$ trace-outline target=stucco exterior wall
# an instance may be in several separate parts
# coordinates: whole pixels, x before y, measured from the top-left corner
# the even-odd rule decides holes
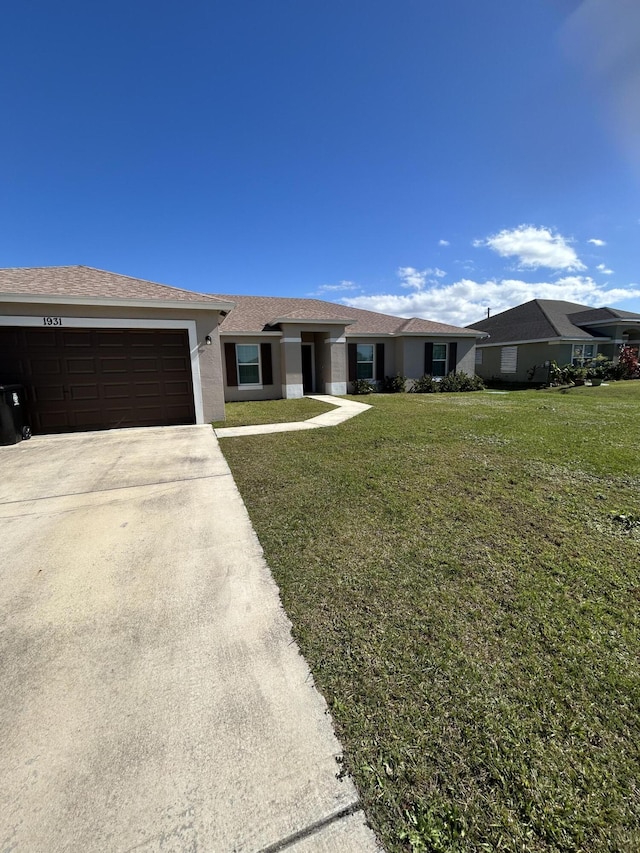
[[[546,383],[548,379],[548,368],[544,362],[555,361],[560,365],[568,363],[571,359],[572,347],[571,343],[551,344],[547,342],[540,343],[522,344],[517,344],[517,368],[515,373],[502,373],[501,368],[501,357],[503,346],[499,345],[478,348],[482,355],[482,364],[475,364],[475,372],[484,379],[488,381],[493,381],[511,382],[521,384],[530,382],[534,384]],[[530,372],[535,365],[536,369],[534,373]]]
[[[282,356],[281,339],[277,336],[225,336],[220,337],[220,348],[222,352],[222,370],[221,377],[224,384],[224,399],[228,402],[239,402],[253,400],[281,399],[282,395],[282,383],[281,362]],[[224,343],[241,344],[255,344],[259,346],[264,343],[271,344],[273,383],[269,385],[265,385],[261,388],[244,388],[240,386],[231,386],[227,385],[226,364],[224,353]]]
[[[424,375],[425,355],[425,342],[442,343],[457,343],[456,371],[473,375],[475,371],[475,338],[454,338],[450,339],[422,337],[408,337],[403,339],[398,339],[398,343],[402,344],[404,353],[403,360],[403,367],[400,372],[409,379],[418,379]]]
[[[185,322],[184,329],[188,328],[187,321],[195,324],[197,344],[196,349],[200,377],[199,382],[204,422],[224,419],[224,393],[222,379],[222,368],[218,326],[219,311],[184,308],[144,308],[133,306],[62,305],[45,303],[0,302],[0,317],[59,317],[63,328],[65,317],[93,320],[136,320]],[[208,334],[212,337],[212,345],[206,345],[205,339]]]

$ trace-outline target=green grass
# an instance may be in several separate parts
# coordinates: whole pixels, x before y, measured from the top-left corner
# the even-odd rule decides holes
[[[638,524],[640,382],[560,391],[489,394],[369,396],[373,409],[333,429],[223,440],[222,445],[278,583],[299,644],[330,707],[345,751],[345,769],[355,778],[369,821],[388,851],[634,851],[640,850],[640,581],[640,528]],[[613,516],[622,514],[632,521],[624,525]]]
[[[258,401],[248,402],[231,402],[225,404],[226,420],[213,422],[212,426],[216,428],[303,421],[329,411],[335,407],[317,400],[304,397],[299,399]]]

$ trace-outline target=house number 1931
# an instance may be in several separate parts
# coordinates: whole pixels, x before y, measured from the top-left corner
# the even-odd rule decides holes
[[[62,317],[43,317],[43,325],[48,326],[62,326]]]

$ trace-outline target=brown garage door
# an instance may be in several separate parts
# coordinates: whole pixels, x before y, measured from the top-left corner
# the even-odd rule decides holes
[[[27,420],[36,434],[106,428],[194,423],[195,417],[190,359],[187,332],[182,330],[67,329],[0,327],[0,383],[19,382],[27,388]]]

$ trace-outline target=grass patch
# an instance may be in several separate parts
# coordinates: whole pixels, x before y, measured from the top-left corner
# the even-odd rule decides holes
[[[345,767],[354,777],[371,824],[388,851],[634,851],[640,849],[640,645],[639,584],[640,528],[614,517],[637,519],[640,461],[637,445],[640,381],[564,393],[525,391],[506,394],[370,396],[371,410],[333,429],[225,440],[221,442],[275,576],[301,648],[330,707],[345,750]]]
[[[331,410],[336,407],[316,400],[305,398],[239,402],[229,402],[225,404],[226,420],[213,422],[212,426],[216,428],[304,421]]]

